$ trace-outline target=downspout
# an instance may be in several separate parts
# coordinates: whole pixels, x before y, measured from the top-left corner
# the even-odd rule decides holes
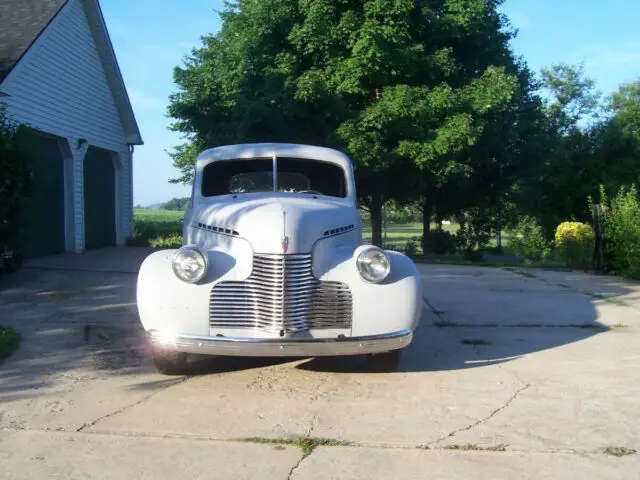
[[[129,164],[128,171],[129,181],[130,203],[129,210],[130,214],[129,219],[129,236],[132,237],[134,236],[134,225],[133,210],[134,206],[133,185],[133,161],[134,145],[129,143]],[[126,243],[126,237],[125,239],[125,245]]]

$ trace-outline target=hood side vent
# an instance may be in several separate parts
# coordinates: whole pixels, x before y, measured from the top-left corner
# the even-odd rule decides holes
[[[210,225],[202,223],[195,223],[194,226],[201,229],[227,235],[239,236],[239,233],[237,231],[226,228]]]
[[[325,231],[322,236],[329,236],[343,233],[349,231],[356,229],[354,224],[350,224],[345,226],[339,227]]]

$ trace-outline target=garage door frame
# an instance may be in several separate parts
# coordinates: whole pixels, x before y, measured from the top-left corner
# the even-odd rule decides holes
[[[82,216],[82,250],[87,250],[87,238],[85,205],[86,187],[84,183],[85,179],[85,171],[84,171],[91,147],[105,151],[109,154],[114,173],[114,183],[113,187],[114,201],[114,225],[115,245],[120,245],[121,234],[122,188],[121,184],[122,166],[122,161],[119,153],[109,148],[94,144],[88,144],[85,149],[81,160],[82,166],[81,178],[82,186],[82,191],[81,202],[83,215]]]
[[[24,126],[30,134],[41,137],[53,140],[57,145],[63,161],[62,171],[63,179],[63,209],[64,223],[63,227],[64,239],[64,252],[70,252],[75,250],[75,198],[74,183],[75,178],[74,173],[74,158],[69,144],[68,139],[30,126]]]

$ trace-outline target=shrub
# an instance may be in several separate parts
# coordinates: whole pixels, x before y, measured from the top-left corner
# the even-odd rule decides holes
[[[456,236],[442,229],[437,229],[430,232],[425,245],[424,244],[425,251],[440,255],[453,254],[456,250]]]
[[[508,245],[515,255],[531,262],[540,262],[548,258],[550,251],[550,246],[545,238],[544,231],[535,218],[528,216],[524,216],[518,220],[517,225],[508,231],[509,238]]]
[[[412,239],[410,239],[405,245],[404,250],[404,254],[412,258],[416,257],[418,254],[418,244],[416,240]]]
[[[462,223],[456,235],[456,241],[458,248],[462,253],[465,260],[478,261],[483,258],[483,254],[480,250],[486,247],[491,237],[492,227],[492,219],[486,215],[482,209],[478,208],[468,210],[464,215],[466,221]]]
[[[558,258],[571,268],[587,268],[592,261],[595,243],[595,237],[593,229],[590,225],[579,222],[562,222],[557,228],[555,234],[555,241],[556,251]]]
[[[628,188],[622,186],[618,191],[617,195],[608,202],[602,187],[601,190],[601,201],[605,206],[604,223],[604,239],[607,251],[610,255],[614,267],[620,270],[622,274],[630,278],[640,279],[640,204],[636,187],[632,186]]]
[[[31,172],[30,165],[32,152],[29,146],[29,131],[25,126],[12,121],[7,113],[6,104],[0,102],[0,249],[17,247],[20,241],[20,234],[23,210],[28,197],[31,183]]]
[[[182,246],[182,235],[176,234],[172,234],[167,236],[162,236],[152,240],[149,242],[151,247],[156,248],[178,248]]]

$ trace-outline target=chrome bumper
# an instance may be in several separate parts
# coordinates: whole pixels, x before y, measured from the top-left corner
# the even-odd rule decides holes
[[[274,339],[177,335],[170,335],[155,331],[147,331],[148,342],[152,345],[188,353],[211,355],[232,356],[281,357],[307,357],[351,355],[373,353],[379,353],[406,347],[412,342],[413,332],[409,330],[403,330],[386,334],[361,337],[318,339]]]

